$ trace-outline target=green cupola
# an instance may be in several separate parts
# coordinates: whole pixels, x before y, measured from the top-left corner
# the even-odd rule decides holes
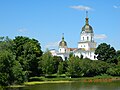
[[[59,47],[66,47],[67,45],[67,43],[64,39],[64,33],[62,36],[62,40],[59,44]]]
[[[85,33],[93,33],[93,29],[89,24],[88,12],[86,12],[85,24],[82,28],[81,34],[82,33],[84,32]]]

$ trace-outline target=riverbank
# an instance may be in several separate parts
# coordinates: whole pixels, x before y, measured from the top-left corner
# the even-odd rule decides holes
[[[95,77],[88,77],[74,78],[43,78],[42,76],[42,81],[32,81],[26,82],[21,85],[12,85],[7,87],[14,88],[23,87],[27,86],[36,85],[42,84],[53,83],[66,83],[75,82],[88,83],[92,83],[103,82],[107,82],[120,81],[120,77],[114,77],[110,76],[106,77],[97,76]],[[39,76],[38,78],[40,78]]]
[[[93,83],[97,82],[95,83],[100,82],[109,82],[116,81],[120,81],[120,77],[83,77],[81,78],[46,78],[42,81],[37,81],[25,82],[24,85],[35,85],[39,84],[52,83],[63,83],[74,82],[78,82],[76,81],[81,82],[95,82]]]

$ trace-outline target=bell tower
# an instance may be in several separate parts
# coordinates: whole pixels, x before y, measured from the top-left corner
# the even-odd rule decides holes
[[[93,29],[89,24],[88,11],[86,11],[85,25],[84,25],[80,34],[80,38],[81,42],[93,42],[94,41],[93,36],[94,38],[94,34]]]
[[[85,25],[82,27],[82,30],[80,34],[80,42],[78,44],[78,48],[80,48],[84,50],[91,50],[91,48],[96,48],[96,43],[94,41],[94,34],[92,26],[89,24],[88,11],[86,11]]]
[[[67,51],[67,43],[64,39],[64,32],[62,35],[62,39],[60,43],[59,44],[59,53],[66,53]]]

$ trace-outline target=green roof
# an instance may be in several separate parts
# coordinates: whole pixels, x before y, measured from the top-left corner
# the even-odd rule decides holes
[[[89,25],[88,20],[88,18],[86,18],[86,24],[82,27],[82,31],[81,34],[84,30],[85,33],[93,33],[93,28]]]

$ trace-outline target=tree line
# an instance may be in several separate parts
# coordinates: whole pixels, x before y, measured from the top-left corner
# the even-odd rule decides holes
[[[70,54],[70,58],[67,60],[63,61],[61,57],[56,56],[52,56],[48,49],[44,54],[42,50],[41,51],[41,46],[37,39],[31,39],[27,37],[19,36],[18,36],[14,38],[16,39],[10,39],[7,37],[0,37],[0,85],[2,86],[6,86],[16,84],[21,84],[24,82],[29,81],[29,78],[39,76],[37,77],[43,76],[47,77],[53,74],[61,75],[64,74],[68,77],[90,77],[105,74],[113,76],[120,76],[120,52],[119,50],[117,51],[112,47],[109,45],[105,43],[100,44],[97,48],[95,52],[96,56],[97,54],[97,60],[94,61],[87,58],[82,58],[76,57],[72,54]]]

